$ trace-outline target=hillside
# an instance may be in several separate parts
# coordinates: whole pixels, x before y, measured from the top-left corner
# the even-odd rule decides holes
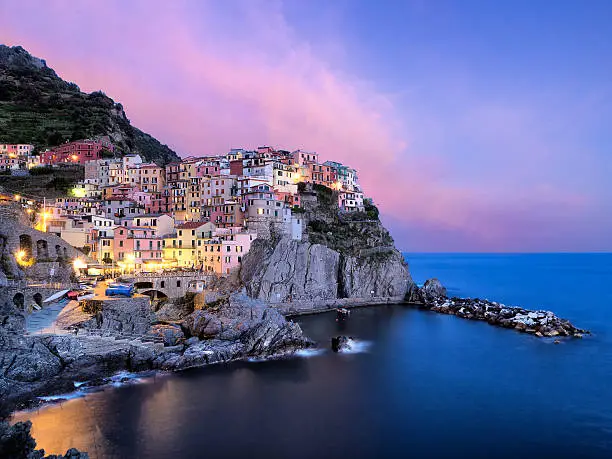
[[[20,46],[12,47],[0,45],[0,143],[32,143],[38,148],[56,145],[68,139],[73,140],[103,135],[109,135],[122,153],[139,153],[149,161],[154,161],[161,165],[178,159],[177,154],[151,136],[132,126],[121,105],[100,91],[93,92],[89,94],[82,92],[76,84],[63,81],[43,60],[32,56]]]

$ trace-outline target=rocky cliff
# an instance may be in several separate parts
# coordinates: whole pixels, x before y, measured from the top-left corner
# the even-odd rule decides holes
[[[44,61],[31,55],[20,46],[10,47],[0,44],[0,143],[31,143],[38,147],[52,146],[57,145],[68,139],[74,140],[99,136],[109,136],[123,153],[140,153],[148,160],[163,164],[179,159],[176,153],[148,134],[132,126],[121,105],[100,91],[89,94],[81,92],[77,85],[63,80]]]
[[[257,239],[243,260],[240,277],[249,296],[263,300],[270,304],[297,305],[301,304],[315,308],[343,300],[347,305],[351,302],[385,300],[402,302],[413,285],[406,263],[401,254],[394,246],[393,240],[381,223],[371,203],[365,212],[342,214],[337,210],[337,193],[323,186],[303,187],[302,192],[304,229],[303,240],[293,240],[289,237],[273,233],[269,239]]]

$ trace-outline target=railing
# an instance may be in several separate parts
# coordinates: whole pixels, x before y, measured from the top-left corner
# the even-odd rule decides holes
[[[199,280],[203,280],[214,276],[209,273],[205,273],[193,271],[177,271],[175,272],[151,273],[142,273],[136,274],[132,276],[127,275],[124,277],[134,277],[135,279],[146,278],[158,278],[187,277],[191,277]]]
[[[80,284],[76,283],[50,282],[49,281],[37,282],[23,280],[7,279],[5,287],[28,288],[40,288],[59,289],[57,290],[66,289],[79,288]]]

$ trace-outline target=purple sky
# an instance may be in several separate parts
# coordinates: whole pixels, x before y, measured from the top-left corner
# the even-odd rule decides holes
[[[48,63],[63,78],[77,83],[86,92],[100,89],[123,104],[133,124],[150,133],[184,156],[226,153],[229,148],[269,145],[318,151],[324,159],[340,160],[358,169],[366,193],[374,198],[400,249],[411,251],[599,251],[612,249],[612,157],[610,149],[612,144],[612,2],[513,1],[504,3],[485,1],[263,1],[45,1],[5,0],[0,3],[0,43],[22,46]]]

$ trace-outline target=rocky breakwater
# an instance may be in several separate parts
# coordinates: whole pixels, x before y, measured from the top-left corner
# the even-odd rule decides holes
[[[448,298],[446,290],[437,279],[429,279],[421,289],[413,289],[410,302],[418,304],[432,311],[440,313],[454,315],[465,319],[485,321],[489,324],[522,332],[532,334],[538,337],[569,337],[582,338],[588,331],[577,328],[568,320],[559,318],[552,311],[533,311],[518,307],[507,306],[499,303],[481,299],[459,298]]]
[[[378,210],[368,202],[365,212],[340,213],[337,206],[338,198],[337,193],[325,187],[316,185],[305,185],[301,191],[303,225],[304,231],[300,241],[272,229],[269,238],[257,238],[243,261],[240,273],[240,279],[250,297],[262,300],[287,314],[307,313],[342,306],[346,307],[382,303],[402,303],[413,284],[403,257],[395,247],[393,240],[378,218]]]

